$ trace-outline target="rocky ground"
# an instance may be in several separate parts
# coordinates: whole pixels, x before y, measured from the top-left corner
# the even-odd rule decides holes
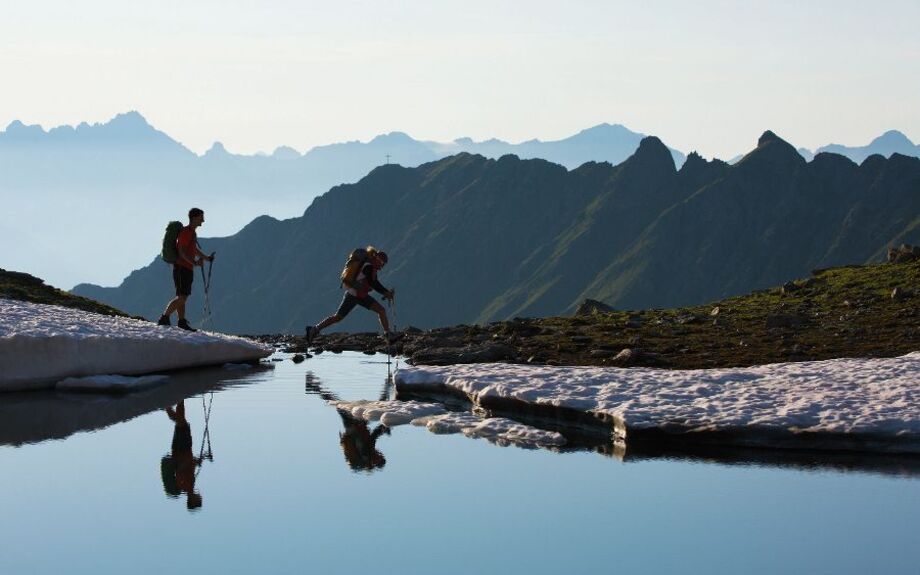
[[[695,307],[633,311],[611,310],[598,302],[587,301],[574,317],[522,318],[482,325],[462,325],[426,330],[408,328],[397,333],[389,351],[408,357],[411,363],[435,365],[497,361],[557,365],[647,366],[669,368],[711,368],[849,357],[892,357],[920,349],[920,260],[895,254],[886,264],[817,270],[811,276],[778,287]],[[308,347],[302,337],[286,335],[263,335],[256,338],[304,355],[345,350],[387,352],[387,346],[377,333],[333,333],[321,335]]]

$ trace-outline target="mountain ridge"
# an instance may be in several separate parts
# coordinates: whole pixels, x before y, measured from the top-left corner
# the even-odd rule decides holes
[[[244,278],[215,273],[215,287],[224,284],[221,296],[211,295],[218,327],[239,333],[296,332],[334,310],[340,297],[337,275],[345,255],[357,246],[373,243],[392,255],[382,281],[399,289],[402,310],[410,309],[407,321],[421,327],[570,313],[583,298],[599,299],[619,307],[638,309],[698,304],[775,285],[819,267],[875,261],[893,241],[920,241],[920,160],[899,155],[886,159],[876,155],[860,165],[829,153],[807,163],[790,144],[768,131],[738,165],[694,156],[679,170],[658,138],[646,137],[633,155],[619,165],[591,161],[574,170],[543,160],[525,160],[509,154],[496,160],[465,153],[410,168],[394,165],[382,165],[354,184],[339,185],[316,199],[301,217],[280,221],[261,218],[236,236],[202,241],[206,250],[218,250],[221,270],[245,269]],[[158,263],[130,275],[118,289],[81,285],[73,291],[140,315],[156,314],[170,292],[168,269]],[[341,328],[374,328],[372,315],[356,313]]]

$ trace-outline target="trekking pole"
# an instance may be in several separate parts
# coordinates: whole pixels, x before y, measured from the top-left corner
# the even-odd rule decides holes
[[[390,309],[392,317],[392,331],[394,334],[398,331],[397,320],[395,297],[387,300],[389,309]],[[395,362],[394,373],[398,366],[398,355],[395,358]],[[388,342],[388,352],[389,350],[389,340]]]

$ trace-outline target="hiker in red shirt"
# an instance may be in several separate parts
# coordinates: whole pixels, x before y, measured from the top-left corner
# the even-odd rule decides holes
[[[176,244],[178,256],[173,266],[173,278],[176,291],[176,296],[169,302],[157,324],[165,326],[171,325],[170,317],[173,312],[178,312],[178,327],[190,331],[196,331],[189,324],[185,316],[186,301],[191,293],[195,266],[203,266],[204,261],[213,261],[213,255],[209,256],[201,251],[197,242],[196,228],[202,225],[205,220],[203,211],[197,207],[188,211],[189,225],[183,228],[179,233]]]

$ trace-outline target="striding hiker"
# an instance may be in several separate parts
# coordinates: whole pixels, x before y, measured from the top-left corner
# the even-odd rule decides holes
[[[389,323],[385,309],[380,304],[370,293],[372,289],[383,295],[385,299],[392,301],[395,292],[384,287],[377,278],[377,273],[389,262],[386,252],[376,250],[373,246],[354,250],[348,259],[341,275],[341,285],[346,290],[340,305],[336,312],[315,326],[307,326],[305,335],[308,345],[325,328],[341,321],[358,305],[376,312],[388,342],[390,338]]]
[[[205,222],[204,213],[200,208],[193,208],[188,211],[189,222],[188,226],[182,227],[175,241],[175,257],[173,261],[173,278],[176,292],[176,296],[170,301],[158,321],[158,325],[167,326],[171,325],[170,317],[173,312],[178,312],[178,327],[190,331],[196,331],[189,324],[185,316],[186,301],[191,293],[195,266],[203,266],[204,261],[213,261],[214,255],[208,256],[200,250],[197,241],[196,229]],[[169,237],[169,228],[167,228],[167,237]]]

